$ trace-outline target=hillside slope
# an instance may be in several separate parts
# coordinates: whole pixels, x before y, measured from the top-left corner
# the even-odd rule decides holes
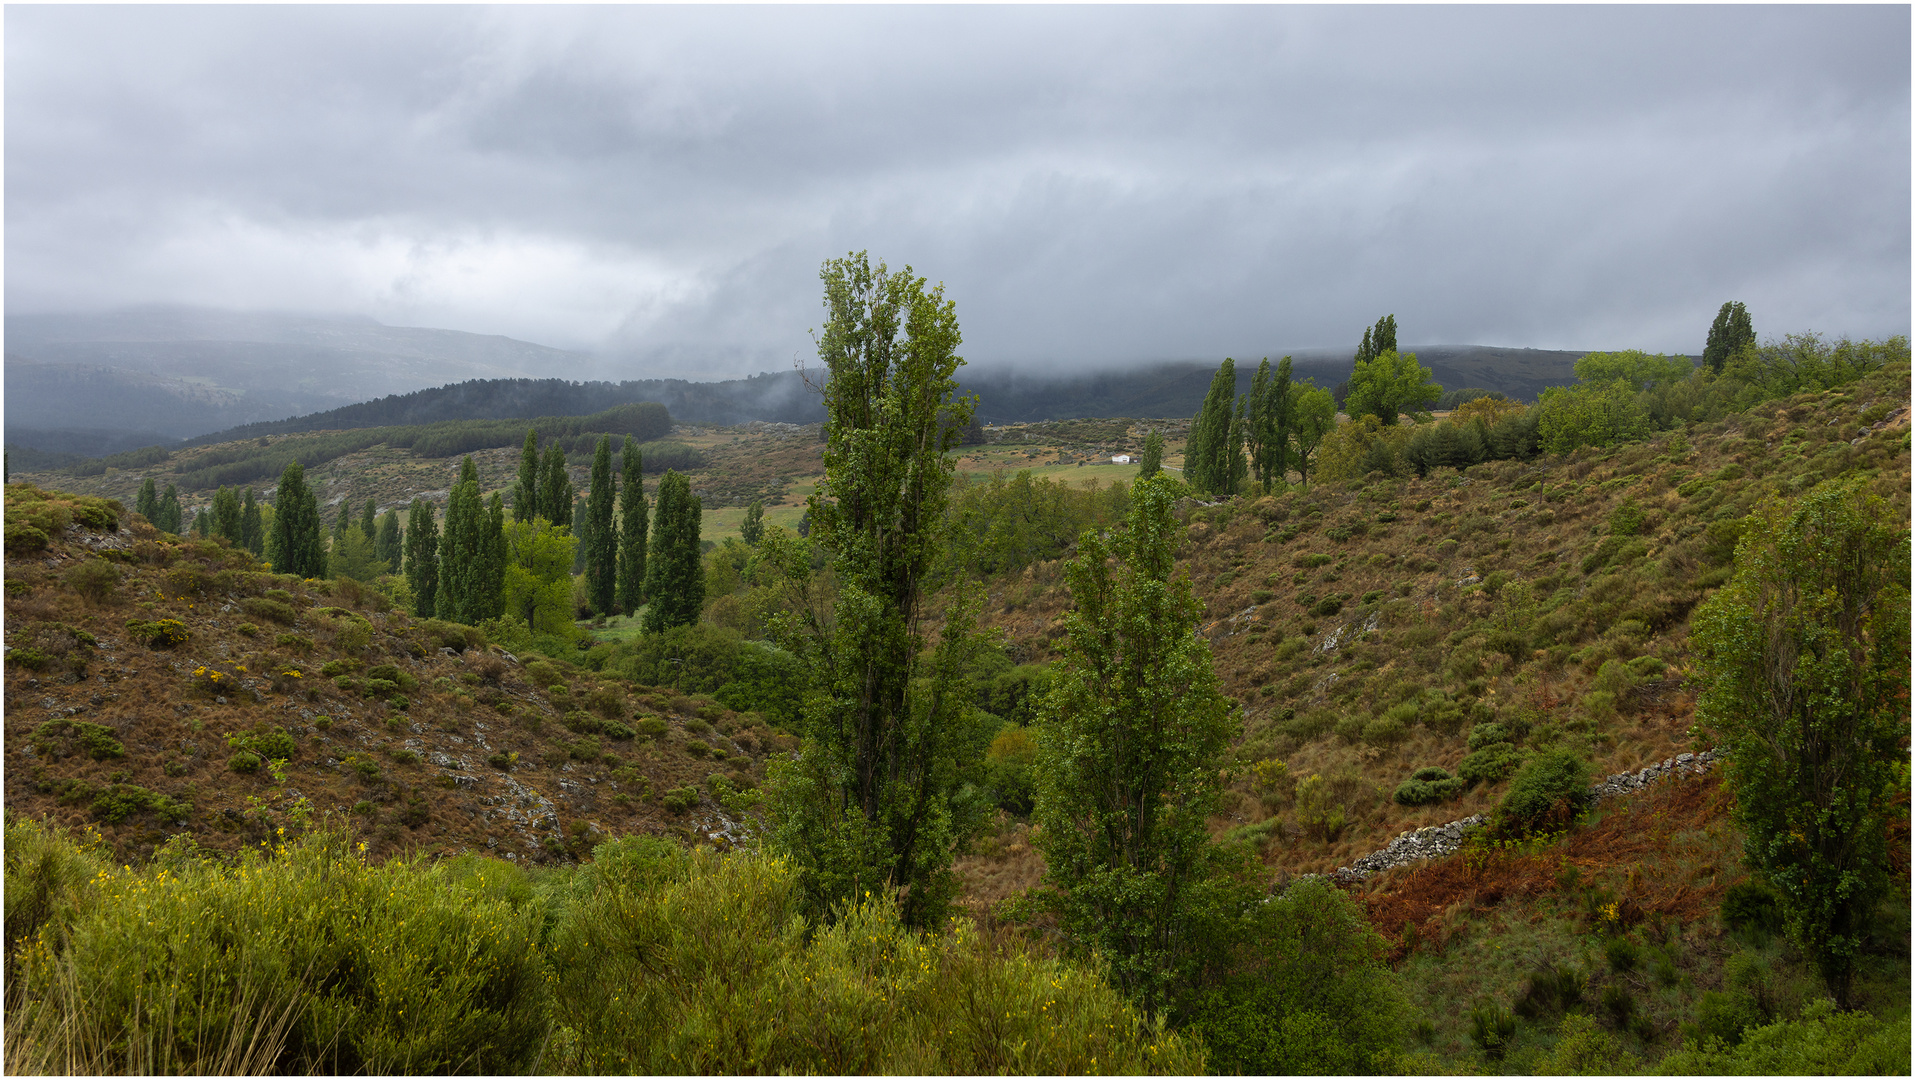
[[[188,831],[203,848],[227,851],[263,840],[300,816],[331,815],[366,836],[378,856],[413,850],[486,852],[521,861],[577,856],[611,834],[652,833],[723,844],[741,816],[716,798],[758,786],[764,756],[786,742],[756,718],[663,688],[633,686],[548,659],[522,663],[469,628],[407,617],[368,588],[267,574],[249,555],[214,542],[167,541],[142,522],[87,526],[84,506],[38,499],[27,485],[9,485],[6,575],[5,789],[8,811],[99,829],[124,859],[145,855],[174,832]],[[42,551],[14,539],[16,522],[63,515],[72,518]],[[286,761],[282,776],[245,759],[248,750]]]
[[[1743,414],[1604,451],[1583,450],[1561,460],[1505,461],[1414,477],[1320,484],[1274,496],[1185,504],[1186,540],[1178,558],[1208,608],[1204,625],[1226,693],[1242,702],[1245,735],[1236,752],[1230,811],[1216,825],[1256,838],[1273,873],[1332,871],[1404,831],[1491,809],[1521,757],[1551,744],[1574,748],[1606,775],[1691,751],[1688,619],[1694,607],[1727,576],[1743,518],[1764,496],[1797,494],[1825,478],[1859,474],[1903,521],[1909,512],[1909,383],[1905,366],[1831,392],[1772,402]],[[1003,631],[1015,661],[1034,664],[1057,656],[1068,599],[1059,560],[989,582],[985,622]],[[1393,801],[1395,789],[1423,766],[1483,777],[1460,796],[1418,807]],[[1036,880],[1034,855],[1019,873],[981,864],[974,869],[998,891]],[[1300,802],[1298,786],[1314,775],[1322,778]]]

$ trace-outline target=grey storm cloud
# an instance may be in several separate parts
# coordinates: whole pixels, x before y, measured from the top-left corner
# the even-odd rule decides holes
[[[611,373],[714,377],[781,368],[811,351],[823,259],[859,248],[947,285],[974,363],[1122,363],[1349,344],[1379,314],[1394,312],[1407,342],[1696,350],[1720,302],[1746,301],[1762,332],[1907,333],[1910,308],[1910,13],[1908,7],[840,7],[836,8],[9,7],[6,16],[6,302],[10,313],[89,310],[138,302],[355,313],[594,350]]]

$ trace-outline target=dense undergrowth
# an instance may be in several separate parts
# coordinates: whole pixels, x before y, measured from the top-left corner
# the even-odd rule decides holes
[[[114,865],[96,846],[28,820],[10,820],[6,828],[7,1050],[8,1071],[96,1073],[686,1073],[690,1072],[911,1073],[1188,1073],[1204,1071],[1201,1045],[1143,1019],[1097,976],[1009,941],[989,940],[967,921],[928,937],[903,928],[891,901],[873,897],[823,927],[805,921],[792,869],[762,854],[689,851],[660,840],[628,839],[599,846],[590,864],[529,872],[494,858],[367,861],[342,832],[326,830],[220,862],[177,843],[141,869]]]

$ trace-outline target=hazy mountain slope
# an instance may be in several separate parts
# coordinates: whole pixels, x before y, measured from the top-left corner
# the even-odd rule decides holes
[[[8,315],[7,320],[7,424],[49,429],[130,426],[185,437],[246,423],[308,413],[437,384],[483,378],[578,375],[592,362],[581,354],[502,337],[435,329],[385,326],[372,321],[161,308],[88,315]]]

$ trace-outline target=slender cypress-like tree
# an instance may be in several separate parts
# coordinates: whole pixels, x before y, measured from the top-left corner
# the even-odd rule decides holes
[[[508,555],[505,533],[505,510],[501,494],[495,492],[489,500],[483,525],[482,548],[484,558],[478,583],[479,591],[475,605],[475,612],[482,619],[496,618],[502,614],[504,599],[504,579]]]
[[[135,511],[157,526],[159,498],[155,481],[149,476],[143,480],[137,495]]]
[[[243,511],[237,492],[222,486],[216,492],[213,504],[212,527],[213,534],[225,538],[236,547],[242,544]]]
[[[404,534],[405,572],[413,597],[414,614],[422,618],[430,618],[435,616],[439,577],[439,535],[433,504],[422,498],[416,498],[411,505],[408,523]]]
[[[352,508],[349,502],[342,501],[332,529],[332,536],[335,541],[344,536],[347,530],[352,524]]]
[[[1287,483],[1287,475],[1292,454],[1290,443],[1293,424],[1293,397],[1290,390],[1292,381],[1292,358],[1287,355],[1281,359],[1267,388],[1267,402],[1264,411],[1267,431],[1263,441],[1267,457],[1264,464],[1263,479],[1266,492],[1274,485]]]
[[[631,436],[626,436],[622,452],[623,487],[620,500],[621,525],[619,545],[618,606],[626,616],[635,615],[643,603],[648,537],[648,510],[643,493],[642,456]]]
[[[1236,494],[1248,474],[1248,466],[1245,458],[1244,445],[1248,425],[1247,412],[1247,395],[1238,397],[1237,406],[1228,431],[1225,453],[1225,464],[1228,479],[1225,494]]]
[[[741,538],[748,546],[756,547],[762,540],[764,533],[764,505],[762,500],[754,500],[747,508],[740,530]]]
[[[1153,428],[1146,437],[1140,462],[1139,479],[1147,478],[1161,472],[1164,447],[1164,435],[1159,431]]]
[[[316,497],[305,483],[303,466],[295,461],[284,469],[275,494],[275,514],[271,534],[268,539],[266,557],[275,572],[306,578],[322,578],[326,576],[327,564],[324,536]]]
[[[1185,451],[1184,478],[1197,491],[1210,494],[1225,494],[1231,491],[1231,443],[1236,398],[1234,360],[1226,357],[1215,375],[1199,413],[1193,420]]]
[[[585,568],[588,599],[595,614],[610,614],[615,610],[617,574],[617,533],[614,516],[615,492],[612,474],[610,438],[607,434],[599,439],[594,453],[585,515],[589,526],[584,543],[589,545]]]
[[[949,867],[957,845],[981,826],[981,810],[959,793],[960,762],[975,760],[989,736],[960,686],[979,649],[974,589],[947,609],[936,649],[927,649],[925,598],[938,587],[953,461],[947,452],[971,419],[975,401],[955,398],[960,335],[953,304],[906,268],[896,275],[859,254],[826,263],[821,273],[828,315],[817,346],[827,369],[825,478],[809,501],[811,542],[830,554],[836,583],[835,610],[828,619],[812,601],[777,624],[775,632],[813,675],[803,714],[804,744],[798,760],[783,764],[770,814],[770,843],[800,866],[808,899],[820,915],[871,890],[896,890],[904,920],[917,927],[939,925],[956,886]],[[808,551],[779,530],[770,530],[763,548],[803,595],[813,588]]]
[[[359,520],[359,526],[367,542],[376,542],[377,536],[377,512],[375,502],[372,498],[368,498],[362,508]]]
[[[400,572],[403,551],[401,529],[396,508],[389,508],[381,518],[374,546],[375,555],[386,566],[388,574]]]
[[[255,488],[248,487],[242,507],[241,518],[241,546],[256,556],[263,555],[265,538],[262,512],[256,498]]]
[[[437,601],[438,617],[472,625],[482,620],[483,586],[486,570],[485,508],[480,496],[474,463],[469,455],[461,466],[461,479],[451,488],[440,545],[439,559],[440,575]]]
[[[174,484],[169,483],[165,488],[158,502],[155,517],[150,519],[155,526],[165,532],[177,535],[182,531],[183,511],[180,503],[178,491]]]
[[[570,479],[564,452],[555,441],[548,449],[541,470],[541,488],[538,500],[538,512],[546,517],[555,525],[569,525],[573,522],[574,488]]]
[[[195,515],[192,526],[192,532],[201,537],[206,537],[211,534],[212,517],[206,508],[201,508]]]
[[[647,578],[645,593],[648,599],[643,625],[646,633],[656,633],[672,627],[694,623],[702,612],[704,597],[704,576],[700,550],[701,502],[692,495],[687,477],[668,469],[658,488],[656,515],[646,567]]]
[[[538,439],[536,429],[529,429],[522,448],[518,479],[513,489],[514,521],[530,521],[539,514],[540,478],[540,462],[537,443]]]

